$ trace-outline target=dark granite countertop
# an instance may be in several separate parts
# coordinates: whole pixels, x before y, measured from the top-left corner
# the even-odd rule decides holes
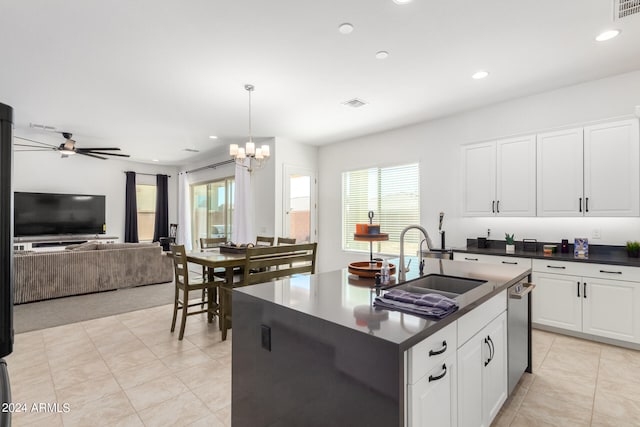
[[[516,246],[515,253],[506,253],[504,245],[504,241],[490,241],[490,247],[486,248],[477,248],[477,239],[468,239],[466,248],[454,248],[453,252],[471,253],[500,256],[522,257],[538,259],[550,259],[558,261],[565,261],[589,263],[596,263],[627,266],[640,267],[640,258],[634,258],[627,255],[626,247],[622,246],[596,245],[589,245],[589,258],[575,258],[573,252],[573,244],[569,244],[569,253],[560,253],[560,244],[556,243],[547,243],[549,244],[558,244],[558,252],[548,255],[544,255],[542,246],[544,242],[538,242],[536,251],[525,251],[522,246],[522,242],[516,242]]]
[[[373,308],[372,303],[376,296],[373,279],[362,279],[350,274],[346,269],[311,275],[297,276],[277,281],[239,288],[234,290],[283,307],[366,334],[397,344],[402,352],[406,350],[462,316],[501,291],[527,277],[532,270],[517,266],[478,264],[459,261],[432,259],[425,259],[425,274],[440,274],[458,277],[486,280],[483,284],[457,297],[460,309],[441,320],[433,320],[409,314]],[[415,266],[407,275],[408,282],[420,277]],[[412,261],[413,266],[417,265],[417,258]]]

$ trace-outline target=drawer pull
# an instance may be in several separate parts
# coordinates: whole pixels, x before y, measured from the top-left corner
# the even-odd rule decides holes
[[[547,265],[547,268],[560,269],[566,269],[566,267],[564,266],[557,266]]]
[[[587,284],[585,281],[583,284],[583,298],[587,298],[587,294],[586,290],[587,288]]]
[[[442,365],[443,372],[439,375],[435,376],[431,375],[429,377],[429,382],[436,381],[441,379],[446,375],[447,371],[446,363]]]
[[[611,271],[603,270],[599,270],[600,273],[615,274],[622,274],[622,272],[620,271]]]
[[[517,265],[519,263],[517,262],[512,262],[502,261],[503,264]]]
[[[441,349],[437,350],[430,350],[429,353],[429,357],[437,355],[444,353],[447,349],[447,343],[445,339],[442,344],[443,347]]]
[[[476,258],[470,258],[466,257],[463,259],[471,261],[478,261],[478,259]]]
[[[577,281],[577,296],[579,299],[581,295],[580,294],[580,283],[581,282]]]

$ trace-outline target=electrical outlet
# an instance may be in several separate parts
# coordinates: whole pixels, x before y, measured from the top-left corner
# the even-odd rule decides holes
[[[601,239],[601,230],[599,229],[593,229],[592,232],[592,239]]]

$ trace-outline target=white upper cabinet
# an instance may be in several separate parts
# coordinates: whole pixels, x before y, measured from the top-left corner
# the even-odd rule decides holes
[[[496,213],[502,216],[536,216],[536,163],[536,139],[534,135],[515,138],[503,139],[496,142],[497,165],[496,192]]]
[[[584,193],[585,201],[584,212],[586,216],[637,216],[640,212],[640,162],[638,120],[635,119],[584,127]]]
[[[640,212],[640,139],[638,131],[638,119],[626,120],[554,132],[539,134],[537,138],[537,180],[538,216],[638,216]]]
[[[495,173],[496,151],[495,142],[486,142],[477,144],[462,146],[463,174],[463,212],[465,216],[491,216],[495,214]]]
[[[462,146],[463,166],[463,216],[535,216],[536,212],[535,205],[535,136],[525,136]]]
[[[538,134],[537,139],[537,208],[538,216],[582,216],[583,196],[583,128],[579,128],[553,132]]]

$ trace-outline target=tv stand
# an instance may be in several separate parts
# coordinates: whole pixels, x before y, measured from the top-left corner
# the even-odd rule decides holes
[[[98,240],[102,243],[116,243],[119,237],[113,236],[108,236],[101,234],[94,234],[92,235],[58,235],[44,236],[22,237],[14,238],[14,251],[22,250],[40,252],[63,250],[66,246],[84,243],[88,241]]]

